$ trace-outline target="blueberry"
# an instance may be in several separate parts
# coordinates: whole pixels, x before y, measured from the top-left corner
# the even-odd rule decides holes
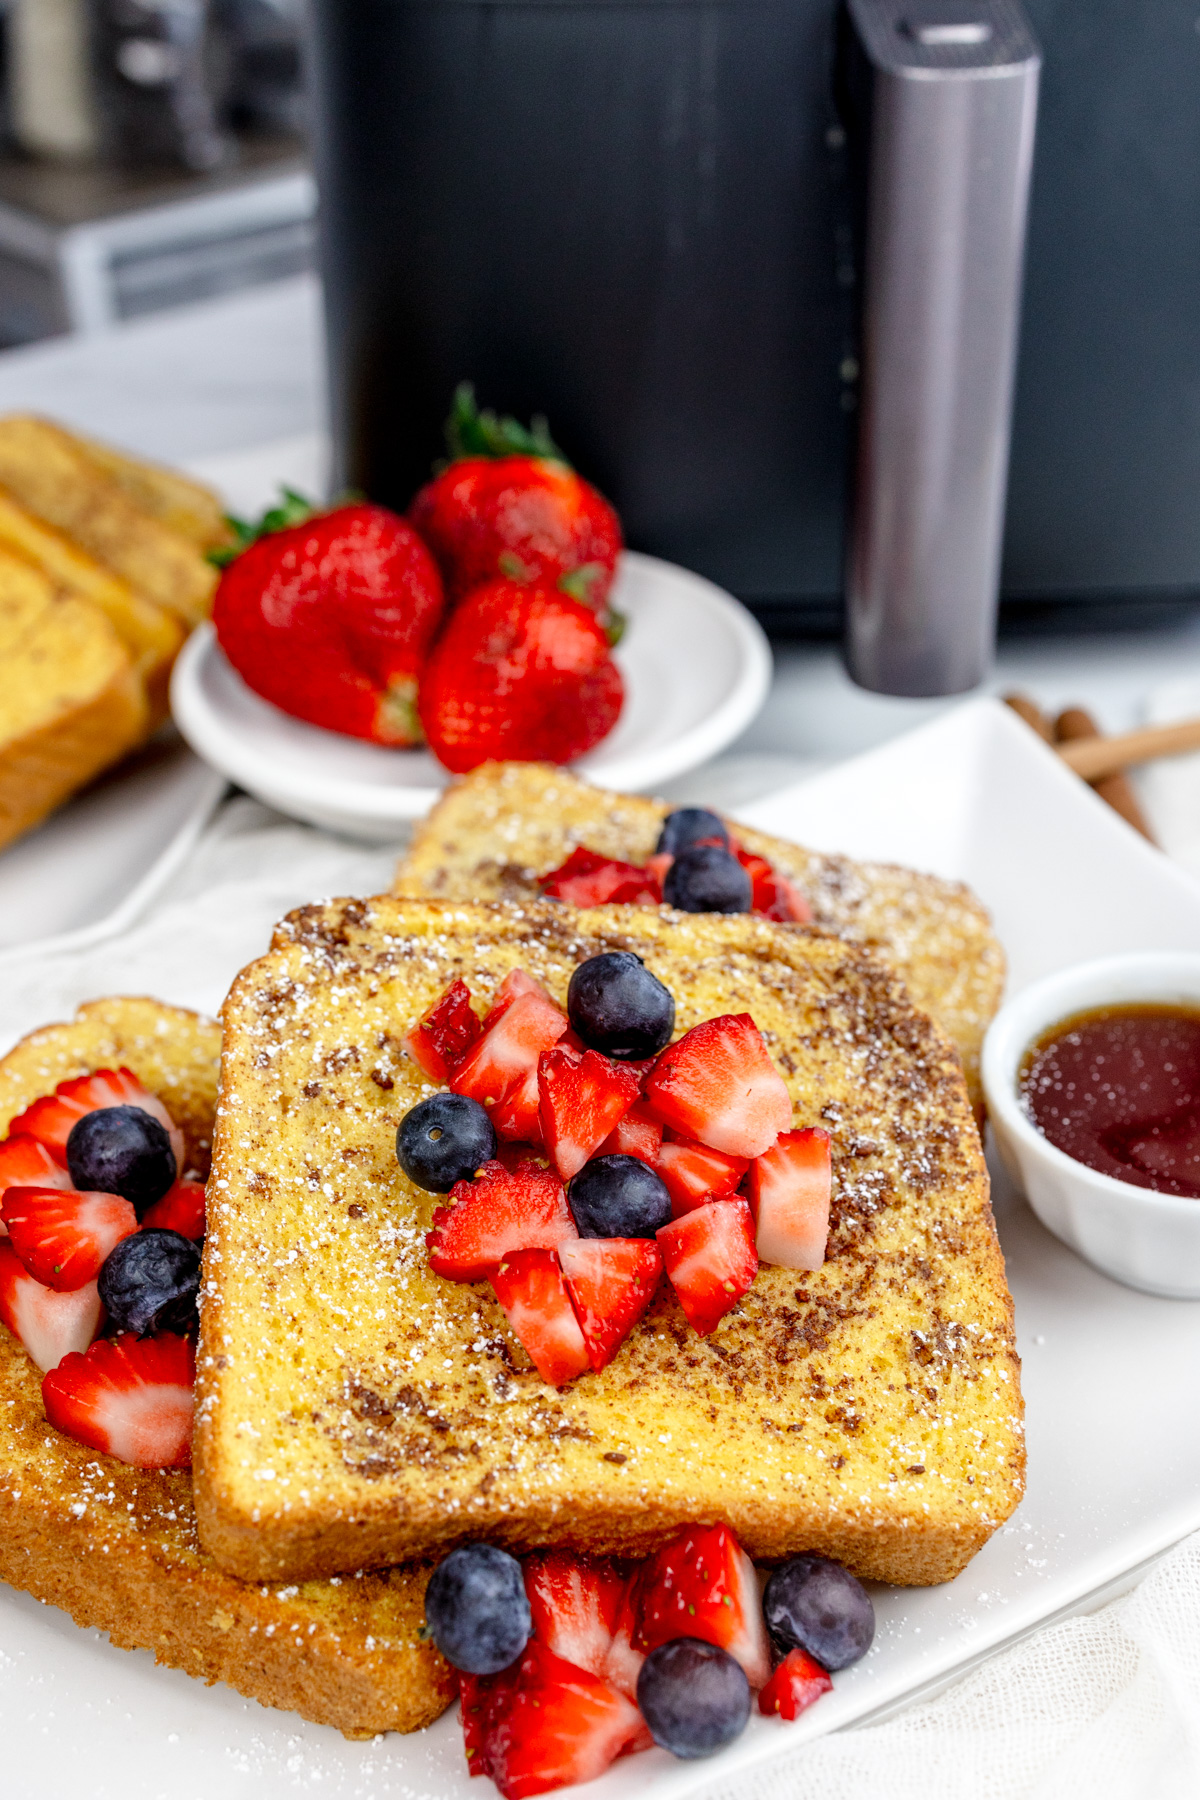
[[[496,1135],[485,1108],[474,1099],[451,1092],[441,1092],[417,1104],[403,1119],[397,1133],[396,1152],[401,1168],[415,1184],[432,1193],[445,1194],[459,1181],[470,1177],[496,1153]]]
[[[715,839],[720,846],[729,848],[728,831],[722,820],[712,812],[702,808],[682,808],[667,814],[656,847],[656,854],[664,853],[677,856],[702,840]]]
[[[859,1660],[870,1647],[876,1623],[872,1601],[859,1581],[839,1563],[816,1555],[799,1555],[772,1573],[763,1596],[764,1619],[775,1643],[785,1653],[795,1647],[804,1650],[827,1671],[837,1671]]]
[[[670,1040],[674,1028],[675,1004],[670,992],[633,952],[619,951],[600,954],[577,966],[568,986],[567,1009],[572,1026],[586,1045],[616,1060],[641,1060],[658,1054]]]
[[[637,1705],[657,1744],[681,1759],[695,1759],[713,1753],[739,1736],[747,1723],[751,1702],[749,1682],[739,1663],[722,1648],[696,1638],[679,1637],[661,1645],[647,1656],[637,1680]]]
[[[142,1109],[128,1104],[94,1110],[78,1120],[69,1133],[66,1144],[67,1164],[75,1188],[82,1191],[98,1191],[120,1195],[132,1203],[139,1217],[169,1190],[177,1175],[176,1160],[167,1131],[157,1119]]]
[[[571,1180],[568,1187],[568,1202],[580,1235],[585,1238],[650,1238],[671,1220],[670,1194],[658,1174],[640,1159],[619,1153],[592,1158]]]
[[[701,844],[685,850],[677,856],[667,873],[663,886],[663,898],[667,904],[685,912],[736,913],[750,911],[753,886],[749,874],[730,851],[719,846]]]
[[[118,1242],[105,1261],[98,1277],[99,1296],[107,1310],[110,1326],[144,1336],[166,1331],[184,1333],[196,1324],[201,1262],[200,1246],[170,1229],[145,1229]]]
[[[522,1653],[532,1630],[531,1612],[519,1563],[504,1551],[489,1544],[475,1543],[459,1547],[441,1562],[429,1581],[425,1597],[425,1620],[439,1650],[454,1667],[474,1675],[494,1674],[507,1667]]]

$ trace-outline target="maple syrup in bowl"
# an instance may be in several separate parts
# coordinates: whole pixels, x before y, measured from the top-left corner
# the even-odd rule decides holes
[[[1002,1158],[1046,1227],[1101,1271],[1130,1286],[1171,1298],[1200,1298],[1200,953],[1150,952],[1114,956],[1060,972],[1029,987],[1002,1008],[984,1041],[983,1076],[990,1120]]]

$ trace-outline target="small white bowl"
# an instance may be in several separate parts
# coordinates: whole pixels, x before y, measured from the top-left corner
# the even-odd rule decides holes
[[[1084,1259],[1114,1279],[1145,1292],[1170,1298],[1200,1299],[1200,1202],[1127,1183],[1085,1166],[1050,1143],[1025,1114],[1019,1099],[1018,1078],[1021,1061],[1030,1045],[1056,1024],[1082,1011],[1112,1005],[1144,1003],[1179,1004],[1200,1009],[1200,953],[1150,952],[1115,955],[1061,971],[1026,988],[1000,1010],[984,1043],[982,1073],[989,1115],[1003,1161],[1045,1226]]]

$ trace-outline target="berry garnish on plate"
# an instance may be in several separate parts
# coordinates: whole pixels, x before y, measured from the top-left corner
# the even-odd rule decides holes
[[[694,1759],[710,1755],[738,1737],[747,1723],[751,1706],[751,1690],[743,1669],[732,1656],[709,1642],[692,1637],[676,1637],[649,1654],[638,1677],[637,1703],[656,1743],[680,1759]]]
[[[559,1657],[533,1638],[514,1667],[478,1684],[487,1689],[478,1743],[478,1767],[491,1776],[506,1800],[524,1800],[559,1787],[595,1780],[621,1753],[639,1746],[645,1727],[634,1703],[607,1681]]]
[[[416,688],[444,608],[443,583],[432,553],[409,523],[380,506],[352,503],[257,537],[224,569],[214,602],[213,621],[222,650],[249,688],[290,715],[340,733],[387,745],[409,745],[420,741]]]
[[[745,1201],[735,1196],[700,1206],[660,1229],[656,1235],[667,1273],[689,1324],[702,1336],[709,1336],[752,1284],[759,1262],[755,1247],[753,1218]]]
[[[484,1543],[471,1543],[452,1551],[438,1566],[431,1577],[425,1595],[425,1620],[438,1649],[455,1668],[474,1675],[490,1675],[510,1666],[522,1652],[532,1631],[532,1617],[520,1563],[503,1549]]]
[[[161,1122],[138,1105],[118,1105],[86,1114],[72,1127],[66,1142],[67,1167],[75,1188],[120,1195],[130,1202],[139,1218],[168,1191],[178,1175],[176,1159],[168,1134]]]
[[[659,1175],[638,1157],[618,1155],[601,1155],[586,1163],[570,1182],[566,1195],[581,1238],[653,1238],[662,1226],[671,1221],[671,1197]]]
[[[539,1058],[568,1032],[568,1019],[538,988],[518,993],[484,1021],[484,1033],[450,1075],[450,1088],[489,1107],[492,1124],[498,1136],[513,1141],[538,1144],[541,1140],[538,1075]]]
[[[627,1571],[609,1559],[584,1556],[562,1548],[536,1552],[524,1560],[524,1582],[530,1605],[533,1635],[558,1657],[607,1679],[606,1665],[630,1578]]]
[[[778,1665],[758,1698],[759,1711],[767,1716],[776,1715],[791,1722],[833,1686],[830,1675],[803,1650],[797,1648],[789,1651]]]
[[[582,846],[577,846],[563,865],[540,878],[539,885],[544,897],[563,901],[582,909],[603,904],[641,904],[658,905],[661,901],[661,883],[652,871],[601,855]]]
[[[402,1046],[429,1078],[442,1084],[481,1035],[482,1026],[470,1003],[470,992],[465,982],[460,979],[453,981],[429,1011],[404,1037]]]
[[[37,1367],[44,1371],[52,1369],[68,1354],[85,1350],[102,1326],[103,1312],[95,1280],[71,1291],[56,1292],[35,1279],[24,1267],[10,1243],[0,1240],[0,1320],[18,1338]]]
[[[639,1097],[640,1083],[636,1071],[589,1050],[580,1053],[558,1046],[540,1055],[538,1070],[540,1136],[553,1163],[563,1180],[568,1180],[580,1171]]]
[[[510,1251],[491,1273],[492,1286],[515,1336],[529,1355],[542,1379],[550,1386],[561,1386],[584,1372],[590,1366],[591,1357],[565,1281],[557,1251],[537,1248]]]
[[[468,1179],[495,1157],[496,1135],[486,1109],[472,1098],[453,1092],[438,1093],[417,1104],[403,1119],[396,1135],[397,1158],[406,1175],[426,1192],[447,1194],[457,1183]]]
[[[167,1132],[177,1167],[182,1167],[185,1149],[183,1136],[160,1099],[149,1092],[128,1067],[106,1069],[59,1083],[53,1095],[40,1098],[9,1122],[9,1139],[26,1132],[45,1145],[64,1169],[67,1165],[67,1142],[73,1128],[84,1116],[105,1108],[134,1106],[158,1121]]]
[[[201,1180],[189,1176],[175,1182],[165,1195],[145,1212],[142,1219],[143,1227],[174,1231],[189,1239],[198,1240],[204,1238],[206,1225],[205,1185]]]
[[[695,843],[676,855],[663,881],[663,902],[685,912],[738,913],[751,911],[753,891],[750,875],[728,849],[714,843]]]
[[[147,1468],[190,1467],[193,1415],[194,1345],[190,1339],[168,1334],[144,1339],[129,1334],[94,1342],[84,1353],[67,1355],[43,1377],[42,1392],[47,1419],[57,1429],[96,1450],[133,1465]]]
[[[747,1195],[756,1221],[756,1243],[760,1260],[783,1267],[813,1271],[823,1266],[828,1236],[831,1200],[831,1163],[829,1134],[819,1127],[781,1133],[775,1144],[751,1163]]]
[[[770,1648],[753,1564],[728,1525],[686,1527],[646,1565],[641,1578],[636,1646],[648,1655],[669,1640],[683,1636],[700,1638],[728,1652],[739,1664],[755,1690],[765,1685],[771,1670]]]
[[[728,829],[720,817],[705,808],[680,808],[671,812],[666,816],[655,847],[655,854],[676,857],[697,844],[714,844],[727,850],[731,847]]]
[[[173,1230],[144,1229],[118,1243],[109,1255],[99,1274],[99,1293],[113,1328],[140,1336],[165,1332],[184,1333],[196,1326],[202,1254],[197,1244]]]
[[[131,1202],[114,1193],[28,1187],[9,1189],[0,1208],[15,1253],[26,1270],[43,1285],[58,1292],[70,1292],[96,1281],[106,1259],[121,1241],[138,1232],[138,1219]]]
[[[711,1019],[693,1028],[660,1055],[645,1084],[646,1098],[662,1121],[687,1137],[734,1156],[749,1158],[763,1154],[791,1124],[791,1100],[753,1018],[743,1013]]]
[[[645,1238],[606,1238],[585,1238],[558,1246],[558,1258],[585,1344],[591,1369],[598,1371],[608,1364],[653,1300],[663,1272],[663,1259],[659,1247]]]
[[[21,1186],[70,1188],[72,1184],[67,1171],[46,1145],[26,1132],[8,1136],[0,1144],[0,1202],[9,1188]]]
[[[431,750],[448,770],[462,774],[490,759],[566,763],[586,753],[608,735],[620,716],[624,699],[623,681],[602,628],[588,608],[552,589],[500,578],[475,589],[455,608],[426,665],[420,688],[420,718]]]
[[[574,970],[568,986],[567,1007],[569,1021],[583,1043],[609,1057],[619,1060],[639,1060],[655,1056],[669,1043],[675,1022],[675,1002],[670,992],[633,952],[613,951],[587,959]]]
[[[750,1165],[747,1159],[732,1156],[687,1139],[662,1142],[653,1166],[670,1194],[673,1216],[678,1217],[710,1201],[725,1198],[736,1190]]]
[[[415,497],[408,514],[440,562],[451,601],[457,601],[479,585],[498,576],[559,588],[598,612],[604,612],[622,544],[621,526],[615,511],[597,490],[575,473],[549,435],[544,418],[527,430],[514,420],[478,411],[472,386],[464,382],[457,391],[446,434],[452,460]]]
[[[771,1573],[763,1597],[763,1613],[772,1639],[780,1650],[802,1649],[829,1671],[837,1671],[859,1660],[870,1647],[874,1635],[875,1619],[873,1604],[862,1584],[845,1567],[829,1558],[801,1554]]]
[[[663,1138],[663,1127],[642,1103],[635,1103],[624,1115],[608,1138],[599,1148],[599,1155],[615,1154],[633,1156],[655,1168]]]
[[[451,1206],[436,1209],[427,1238],[430,1267],[438,1274],[461,1282],[488,1279],[498,1264],[512,1251],[534,1248],[551,1249],[578,1236],[560,1178],[539,1163],[528,1159],[512,1171],[496,1160],[483,1165],[474,1181],[461,1181],[450,1191]]]

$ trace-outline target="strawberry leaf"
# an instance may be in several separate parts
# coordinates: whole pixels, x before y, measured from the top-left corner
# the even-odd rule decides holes
[[[317,504],[291,488],[281,487],[281,499],[276,505],[266,510],[257,521],[245,520],[232,515],[226,515],[226,522],[234,533],[235,543],[208,552],[208,561],[222,570],[259,538],[303,523],[319,511]]]
[[[463,382],[456,388],[451,412],[444,429],[451,461],[469,457],[499,458],[511,455],[525,455],[554,461],[567,468],[571,466],[550,435],[544,415],[534,415],[528,429],[510,416],[499,416],[489,409],[479,411],[472,382]]]

